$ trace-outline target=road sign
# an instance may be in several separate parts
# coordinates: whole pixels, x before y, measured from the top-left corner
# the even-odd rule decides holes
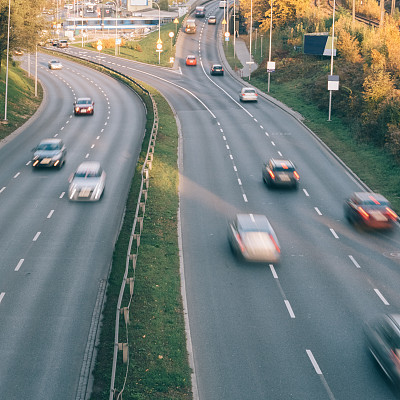
[[[116,45],[120,45],[121,43],[121,38],[117,38],[115,41]]]
[[[230,35],[230,31],[229,33],[228,31],[224,33],[225,37],[229,37]]]
[[[222,25],[226,25],[227,23],[225,19],[225,17],[222,22],[221,21]]]
[[[267,64],[267,72],[275,72],[275,62],[271,61],[268,61]]]
[[[100,45],[97,45],[97,50],[100,51],[101,51],[103,47],[102,47],[101,43]]]
[[[162,51],[162,44],[161,43],[157,43],[156,47],[157,49],[157,51]]]
[[[162,40],[160,38],[157,40],[157,44],[162,44]]]

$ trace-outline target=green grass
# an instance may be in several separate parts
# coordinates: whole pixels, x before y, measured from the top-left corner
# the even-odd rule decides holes
[[[0,140],[5,138],[19,127],[33,115],[41,103],[43,96],[42,88],[38,84],[38,95],[35,99],[34,79],[28,77],[26,72],[19,67],[17,62],[10,62],[9,64],[7,114],[7,122],[4,122],[5,112],[6,65],[4,61],[1,66],[0,79],[0,114],[1,118],[0,125]]]

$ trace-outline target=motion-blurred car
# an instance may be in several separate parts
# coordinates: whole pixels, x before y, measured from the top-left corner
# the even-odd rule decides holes
[[[67,151],[66,147],[61,139],[52,138],[42,140],[33,150],[32,167],[36,168],[43,167],[54,167],[61,168],[64,164]]]
[[[364,330],[366,335],[368,347],[370,352],[384,372],[396,387],[400,385],[400,314],[388,314],[377,318],[372,322],[365,325]]]
[[[248,101],[258,102],[258,95],[255,89],[253,88],[247,87],[243,87],[239,95],[239,100],[243,102]]]
[[[223,65],[217,64],[213,64],[210,70],[210,74],[213,75],[224,75],[224,70],[222,66]]]
[[[366,192],[356,192],[351,195],[351,197],[345,201],[344,208],[345,215],[348,221],[353,224],[375,229],[390,229],[394,227],[394,223],[399,219],[398,215],[392,210],[390,203],[385,197],[378,193]]]
[[[195,10],[195,17],[199,18],[203,18],[205,17],[206,9],[204,6],[197,6]]]
[[[48,63],[48,68],[52,70],[60,70],[62,69],[62,65],[60,61],[56,60],[50,60]]]
[[[70,177],[69,182],[70,183],[68,192],[69,200],[76,201],[96,201],[100,200],[103,194],[105,186],[106,175],[99,162],[83,162],[78,167],[75,173]]]
[[[14,51],[14,55],[19,56],[23,55],[24,54],[23,50],[19,49],[15,49]]]
[[[88,115],[93,115],[94,113],[94,100],[93,102],[91,98],[78,98],[76,102],[74,102],[74,114],[77,115],[83,115],[81,114]]]
[[[57,45],[58,48],[68,48],[69,46],[68,41],[63,39],[61,41],[60,39]]]
[[[247,261],[258,262],[278,262],[280,258],[280,246],[276,235],[266,216],[253,214],[237,214],[235,219],[229,223],[228,230],[228,240],[233,252]]]
[[[208,19],[208,24],[216,24],[217,20],[216,21],[216,16],[209,16]]]
[[[283,186],[297,188],[300,178],[292,161],[284,159],[270,159],[268,162],[263,164],[262,175],[264,182],[269,186]]]
[[[193,55],[188,55],[186,59],[186,65],[189,66],[195,66],[197,65],[197,61],[195,56]]]

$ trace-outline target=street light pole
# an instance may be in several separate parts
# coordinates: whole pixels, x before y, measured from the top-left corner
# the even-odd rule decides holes
[[[159,33],[158,39],[158,43],[161,43],[160,32],[160,25],[161,15],[160,8],[159,4],[154,2],[153,4],[156,4],[158,8],[159,12],[159,25],[158,29]],[[158,51],[159,55],[159,65],[160,63],[160,59],[161,51]],[[160,48],[159,50],[161,50]]]
[[[252,11],[253,9],[253,1],[251,0],[251,5],[250,28],[250,51],[249,68],[249,82],[251,78],[251,73],[252,55],[252,37],[253,19]]]
[[[272,44],[272,14],[273,0],[271,0],[271,6],[270,23],[270,29],[269,46],[269,62],[271,62]],[[268,94],[270,90],[270,72],[268,72]]]
[[[10,16],[11,4],[11,0],[9,0],[8,20],[8,24],[7,41],[7,51],[6,70],[6,80],[5,99],[5,110],[4,121],[7,121],[7,112],[8,92],[8,80],[9,60],[9,49],[10,29]]]
[[[334,37],[335,31],[334,33],[335,14],[335,0],[334,0],[333,7],[333,15],[332,34],[331,53],[331,69],[330,74],[332,77],[333,73],[333,62],[334,42]],[[329,106],[328,121],[331,121],[331,112],[332,94],[332,90],[330,90],[329,93]]]

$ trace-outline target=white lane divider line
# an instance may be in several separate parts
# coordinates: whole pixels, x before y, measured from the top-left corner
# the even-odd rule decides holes
[[[14,270],[15,271],[19,271],[19,270],[22,265],[24,261],[24,259],[20,259],[17,265]]]
[[[7,187],[3,187],[0,189],[0,193],[2,193],[6,188]]]
[[[335,231],[333,230],[335,229],[330,228],[330,230],[333,236],[337,239],[339,239],[339,238]]]
[[[278,276],[274,267],[272,264],[269,264],[270,269],[272,274],[275,279],[278,279]]]
[[[390,305],[390,304],[381,293],[378,289],[374,289],[375,292],[381,300],[385,305]]]
[[[286,306],[288,310],[289,314],[291,318],[295,318],[295,315],[293,311],[289,301],[288,300],[284,300]]]
[[[20,172],[19,172],[15,174],[13,178],[15,179],[16,178],[20,175]]]
[[[47,216],[47,219],[50,219],[52,216],[55,210],[51,210]]]
[[[316,360],[313,355],[312,351],[308,349],[306,349],[306,352],[315,370],[318,375],[322,375],[322,372]]]
[[[317,214],[321,216],[322,214],[320,210],[319,211],[318,207],[314,207],[314,208],[317,213]]]
[[[356,267],[357,268],[361,268],[361,267],[352,255],[349,255],[350,260],[351,260]]]
[[[303,189],[304,194],[308,197],[309,197],[309,194],[306,189]]]
[[[3,299],[5,295],[5,292],[1,292],[0,295],[0,304]]]
[[[37,241],[37,240],[39,237],[41,233],[42,232],[37,232],[33,239],[34,242]]]

